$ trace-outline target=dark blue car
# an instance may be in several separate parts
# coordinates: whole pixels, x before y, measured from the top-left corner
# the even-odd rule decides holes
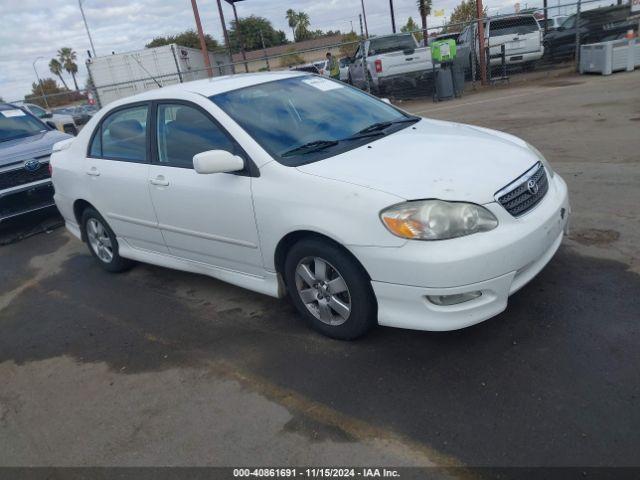
[[[53,129],[26,111],[10,104],[0,104],[0,222],[24,214],[53,206],[53,190],[48,165],[53,146],[57,142],[74,137]]]

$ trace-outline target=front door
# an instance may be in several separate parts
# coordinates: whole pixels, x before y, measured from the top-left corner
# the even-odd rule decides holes
[[[167,253],[167,248],[158,227],[157,220],[148,189],[149,166],[148,141],[147,135],[150,115],[150,105],[145,103],[117,109],[104,118],[95,132],[84,166],[84,177],[87,183],[90,201],[111,227],[117,236],[123,239],[132,247],[156,252]]]
[[[241,174],[198,174],[193,167],[193,155],[210,150],[226,150],[238,155],[241,149],[214,120],[209,114],[195,104],[175,101],[157,103],[154,136],[154,158],[148,176],[149,189],[158,218],[159,225],[171,254],[178,257],[232,270],[259,275],[263,269],[251,193],[251,177]]]

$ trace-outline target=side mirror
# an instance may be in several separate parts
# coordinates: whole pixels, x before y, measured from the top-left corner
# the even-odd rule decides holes
[[[42,118],[52,118],[53,116],[52,112],[48,111],[46,111],[43,116]]]
[[[57,128],[56,124],[52,121],[47,121],[45,122],[47,126],[54,130],[58,129]]]
[[[196,154],[193,158],[193,162],[195,171],[200,174],[227,173],[239,171],[245,168],[244,161],[242,158],[224,150],[211,150]]]
[[[385,103],[390,105],[392,104],[389,98],[380,98],[381,101]]]

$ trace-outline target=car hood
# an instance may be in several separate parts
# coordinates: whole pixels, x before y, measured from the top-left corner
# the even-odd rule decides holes
[[[21,162],[28,159],[46,156],[51,154],[53,145],[57,142],[74,137],[56,130],[48,130],[31,136],[8,141],[0,142],[0,167],[6,166],[15,163]]]
[[[534,165],[539,159],[523,140],[508,134],[479,127],[435,120],[424,119],[414,125],[355,149],[320,161],[296,167],[305,173],[358,185],[386,192],[408,200],[432,198],[455,201],[466,201],[482,204],[494,201],[494,194]]]

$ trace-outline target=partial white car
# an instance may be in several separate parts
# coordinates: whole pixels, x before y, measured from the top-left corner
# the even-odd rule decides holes
[[[115,102],[97,113],[75,139],[56,144],[51,161],[56,203],[70,232],[88,243],[90,252],[104,269],[117,272],[129,268],[133,260],[204,274],[268,295],[281,298],[288,292],[301,315],[317,330],[334,338],[351,339],[364,334],[376,324],[420,330],[454,330],[481,322],[505,310],[509,296],[524,286],[544,267],[560,246],[570,213],[567,185],[534,147],[511,135],[484,128],[413,116],[364,92],[332,79],[296,72],[275,72],[222,77],[161,88]]]
[[[58,130],[65,133],[73,135],[77,135],[78,129],[72,116],[64,114],[54,113],[35,104],[29,103],[20,104],[20,106],[44,122],[48,123],[55,127]]]

